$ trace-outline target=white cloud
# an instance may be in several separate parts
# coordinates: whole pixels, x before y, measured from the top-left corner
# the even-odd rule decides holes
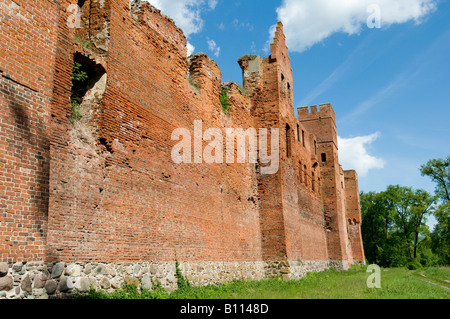
[[[194,53],[195,49],[195,47],[189,42],[188,41],[186,46],[187,48],[187,56],[189,56]]]
[[[208,0],[208,5],[210,9],[214,10],[218,3],[218,0]]]
[[[187,37],[192,34],[198,33],[202,30],[204,22],[201,17],[201,7],[204,1],[190,0],[146,0],[151,4],[162,11],[162,13],[168,16],[174,20],[177,26],[181,28]]]
[[[209,50],[213,53],[215,57],[219,57],[221,48],[218,46],[214,40],[208,39],[207,43],[208,43]]]
[[[338,137],[339,151],[339,159],[342,165],[345,170],[355,169],[360,177],[365,177],[371,169],[383,169],[386,164],[386,160],[369,155],[367,150],[367,146],[373,143],[380,137],[380,133],[375,133],[368,136],[362,136],[349,139]]]
[[[284,0],[282,5],[277,9],[278,19],[283,22],[288,46],[291,51],[300,52],[306,50],[337,32],[343,32],[350,35],[359,33],[366,24],[369,18],[373,12],[367,12],[371,5],[378,5],[381,10],[381,27],[387,27],[393,24],[404,23],[410,21],[414,21],[418,24],[428,14],[436,9],[437,5],[437,0],[325,0]],[[274,27],[270,29],[271,37],[273,37]]]

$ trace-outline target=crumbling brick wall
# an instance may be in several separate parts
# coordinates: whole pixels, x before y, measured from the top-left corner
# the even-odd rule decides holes
[[[362,240],[361,225],[362,222],[361,217],[361,211],[359,190],[358,181],[358,177],[356,171],[353,170],[344,172],[345,178],[345,190],[346,214],[349,240],[351,247],[352,255],[354,263],[365,263],[365,257]]]
[[[67,51],[61,59],[61,68],[68,69],[72,65],[74,51],[78,51],[93,64],[105,65],[107,84],[101,99],[97,103],[91,120],[84,119],[74,124],[64,119],[68,106],[68,90],[57,106],[61,120],[59,138],[63,135],[66,143],[59,145],[52,160],[52,179],[54,183],[50,197],[49,237],[48,242],[50,260],[93,260],[107,262],[146,260],[168,261],[175,259],[175,253],[180,260],[228,260],[239,261],[260,260],[258,207],[256,201],[256,181],[254,168],[249,165],[218,165],[174,164],[171,158],[171,151],[175,143],[170,136],[177,127],[193,130],[195,120],[202,119],[205,127],[253,127],[253,121],[249,114],[249,102],[233,89],[230,101],[233,105],[231,117],[224,116],[219,101],[221,74],[217,64],[206,56],[194,57],[187,61],[184,36],[172,21],[163,17],[152,7],[144,3],[137,12],[135,7],[129,8],[118,1],[109,3],[113,14],[109,16],[110,33],[108,52],[103,55],[85,47]],[[189,83],[187,72],[201,89],[197,90]],[[71,74],[64,74],[66,88]],[[91,43],[89,38],[82,40]]]

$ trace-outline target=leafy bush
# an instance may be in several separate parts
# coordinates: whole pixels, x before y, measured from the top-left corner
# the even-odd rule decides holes
[[[407,263],[405,267],[409,270],[415,270],[423,268],[420,262],[418,261],[420,260],[415,259],[413,260],[408,263]]]
[[[83,65],[77,62],[74,62],[72,69],[72,85],[71,108],[71,113],[69,119],[72,124],[82,118],[82,114],[80,111],[80,105],[82,101],[82,98],[78,92],[83,85],[88,79],[88,74],[82,70]]]
[[[426,267],[430,267],[434,266],[439,265],[439,258],[437,255],[433,254],[432,250],[428,248],[423,251],[422,252],[420,255],[420,262],[422,266]]]
[[[78,63],[79,62],[74,62],[72,69],[72,81],[83,83],[84,82],[88,79],[88,75],[86,72],[82,71],[82,64]]]

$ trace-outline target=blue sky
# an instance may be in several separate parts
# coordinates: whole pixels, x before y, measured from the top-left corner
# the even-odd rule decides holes
[[[345,170],[356,168],[360,176],[360,189],[365,192],[385,190],[388,185],[397,184],[434,192],[434,184],[426,177],[420,176],[419,167],[430,159],[447,157],[450,153],[450,0],[287,0],[281,1],[228,0],[149,0],[174,20],[187,36],[190,48],[194,53],[205,52],[218,63],[222,71],[223,81],[242,82],[242,74],[237,62],[238,58],[245,54],[269,55],[268,46],[273,35],[273,27],[279,20],[283,22],[287,38],[294,78],[294,91],[295,107],[332,102],[337,117],[338,133],[340,137],[340,158]],[[367,21],[370,16],[378,13],[381,20],[381,28],[369,28]],[[374,3],[380,11],[372,11]]]

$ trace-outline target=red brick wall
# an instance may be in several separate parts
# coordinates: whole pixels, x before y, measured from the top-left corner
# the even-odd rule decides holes
[[[328,259],[326,239],[324,231],[324,218],[322,208],[322,201],[319,191],[320,168],[317,162],[317,155],[314,148],[315,136],[310,134],[294,115],[292,87],[292,72],[282,24],[279,22],[271,51],[271,56],[260,61],[260,67],[254,66],[260,60],[256,57],[247,56],[239,59],[244,75],[244,84],[249,92],[253,93],[254,112],[259,127],[276,128],[280,129],[280,168],[277,174],[259,177],[260,181],[261,215],[262,248],[264,259],[269,261],[278,260],[288,260],[292,261],[303,260],[311,261]]]
[[[58,7],[53,1],[18,1],[3,0],[0,5],[0,19],[1,23],[0,36],[0,128],[0,261],[34,260],[44,258],[46,254],[46,237],[48,205],[49,171],[49,120],[54,74],[54,56],[56,49]]]
[[[146,24],[146,18],[133,19],[130,10],[120,2],[114,2],[111,7],[110,44],[106,60],[107,86],[97,112],[98,116],[78,125],[86,125],[90,134],[84,135],[68,122],[62,124],[68,146],[61,144],[52,157],[52,178],[56,189],[50,194],[51,217],[48,242],[51,260],[92,260],[113,262],[143,260],[169,261],[174,259],[176,253],[179,260],[221,260],[244,261],[261,260],[258,209],[254,165],[238,165],[174,164],[171,158],[171,151],[176,141],[171,141],[171,134],[177,127],[193,130],[194,120],[204,120],[204,129],[211,127],[253,127],[249,104],[233,90],[231,98],[233,106],[230,118],[224,115],[219,102],[221,75],[217,65],[207,57],[201,57],[192,62],[193,77],[201,84],[199,93],[191,87],[186,76],[189,66],[186,61],[186,49],[177,41],[166,41],[165,34],[170,31],[174,38],[183,38],[174,24],[166,19],[161,26],[165,31],[161,33],[153,23]],[[70,67],[72,51],[60,59],[63,69]],[[143,18],[153,14],[149,7],[144,6]],[[66,84],[71,79],[64,73]],[[86,143],[91,137],[95,143]]]
[[[349,240],[351,245],[353,260],[356,261],[365,261],[365,256],[362,241],[361,225],[362,221],[361,217],[360,194],[359,196],[358,177],[356,171],[344,171],[345,179],[346,208],[346,214],[348,229]]]
[[[350,258],[347,244],[348,240],[347,231],[345,220],[345,199],[343,179],[343,173],[339,164],[335,114],[330,104],[320,105],[320,112],[316,106],[312,106],[310,112],[308,107],[303,107],[298,109],[298,113],[299,119],[306,128],[310,132],[317,136],[317,155],[320,163],[321,181],[321,194],[323,198],[328,251],[328,258],[333,261],[346,260]],[[322,161],[322,154],[326,154],[326,161]]]
[[[292,73],[282,25],[278,25],[270,57],[254,61],[250,58],[239,60],[244,72],[247,94],[234,84],[227,84],[232,108],[228,116],[222,109],[220,101],[221,71],[213,59],[201,54],[186,58],[186,38],[173,22],[148,4],[130,6],[129,1],[85,1],[82,10],[81,29],[70,29],[67,24],[69,0],[59,6],[47,1],[35,1],[33,7],[23,0],[16,9],[13,2],[7,0],[1,3],[1,14],[6,22],[0,33],[5,40],[0,46],[5,55],[0,56],[1,121],[0,150],[0,206],[3,215],[0,226],[1,259],[8,261],[27,260],[119,262],[145,260],[160,262],[178,259],[184,261],[266,261],[295,260],[320,261],[346,259],[346,240],[344,191],[340,189],[340,174],[337,156],[335,120],[331,105],[321,109],[323,120],[306,112],[297,120],[293,111]],[[203,128],[279,128],[281,164],[277,174],[261,176],[259,164],[175,164],[171,157],[172,148],[178,142],[170,139],[175,128],[187,128],[193,137],[195,120],[203,120]],[[75,60],[89,67],[90,86],[80,107],[83,117],[71,121],[72,67]],[[324,211],[335,215],[328,226],[336,232],[327,236]],[[328,152],[332,167],[320,163],[320,152]],[[11,19],[10,7],[20,13]],[[245,72],[253,62],[252,74]],[[287,124],[291,129],[286,135]]]

